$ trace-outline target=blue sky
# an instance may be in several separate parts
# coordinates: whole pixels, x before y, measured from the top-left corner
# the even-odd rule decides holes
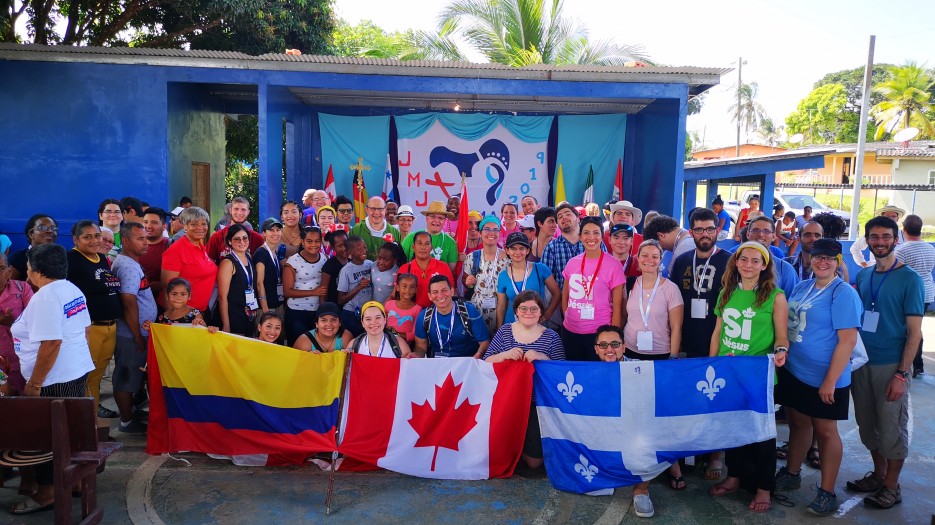
[[[654,61],[670,65],[734,67],[739,56],[744,58],[744,82],[756,81],[759,85],[760,101],[774,121],[780,124],[825,73],[862,66],[866,61],[869,35],[876,34],[875,61],[900,64],[910,60],[935,66],[935,1],[917,0],[887,3],[864,0],[787,0],[783,2],[756,0],[732,0],[645,2],[594,0],[565,0],[565,15],[577,18],[589,28],[591,38],[613,40],[619,43],[642,43]],[[335,0],[336,13],[352,23],[368,18],[386,30],[433,29],[443,2],[436,0],[398,0],[394,2],[375,2],[371,0]],[[736,71],[722,78],[722,85],[710,91],[702,113],[689,119],[688,128],[704,134],[706,146],[715,147],[734,144],[735,127],[726,111],[732,99],[729,86],[736,84]]]

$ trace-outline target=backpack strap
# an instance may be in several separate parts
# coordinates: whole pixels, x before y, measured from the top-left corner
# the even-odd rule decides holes
[[[321,353],[325,353],[322,347],[313,334],[313,330],[310,330],[304,333],[309,339],[314,349]]]
[[[395,333],[392,329],[384,329],[385,335],[390,344],[392,351],[397,358],[401,358],[401,349],[398,342],[398,338]]]
[[[430,335],[430,331],[431,317],[435,310],[435,306],[431,306],[433,307],[426,308],[423,313],[423,328],[426,335],[427,345],[427,356],[431,357],[434,356],[434,352],[432,348],[432,340]]]
[[[454,299],[456,309],[463,326],[465,332],[471,339],[475,344],[477,341],[473,333],[470,317],[467,307],[467,305],[463,299]]]
[[[349,352],[353,354],[357,354],[362,343],[363,338],[366,334],[361,334],[353,339],[349,347]]]

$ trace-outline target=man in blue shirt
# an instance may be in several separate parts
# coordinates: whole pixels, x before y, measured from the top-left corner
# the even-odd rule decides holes
[[[431,278],[429,286],[429,296],[434,305],[424,308],[415,320],[415,348],[414,353],[418,355],[438,358],[447,357],[472,357],[480,359],[489,345],[490,337],[486,324],[474,305],[459,299],[452,299],[452,285],[446,276],[436,275]]]
[[[788,297],[799,282],[799,278],[791,264],[783,260],[784,255],[781,250],[772,245],[775,233],[771,219],[764,216],[760,216],[748,222],[747,229],[747,234],[748,240],[758,242],[769,249],[771,254],[774,258],[774,268],[777,285]],[[731,252],[736,251],[737,247],[734,247]]]
[[[862,479],[847,482],[847,489],[859,492],[873,492],[863,500],[869,506],[887,509],[902,501],[899,480],[900,471],[908,454],[908,390],[910,379],[909,370],[921,339],[921,323],[924,310],[924,284],[917,273],[897,260],[894,252],[899,234],[897,223],[888,217],[875,217],[866,223],[864,230],[866,239],[875,258],[875,265],[861,270],[856,277],[857,290],[864,308],[861,336],[870,361],[852,374],[852,392],[855,414],[862,443],[871,453],[874,469]]]

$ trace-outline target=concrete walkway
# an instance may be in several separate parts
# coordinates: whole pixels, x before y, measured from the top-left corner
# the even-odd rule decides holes
[[[144,452],[145,438],[124,436],[125,446],[108,461],[106,471],[99,479],[100,500],[105,507],[104,524],[134,524],[373,523],[476,523],[591,524],[650,523],[683,525],[721,523],[790,524],[816,519],[804,510],[815,494],[808,488],[819,481],[819,472],[804,465],[802,489],[788,493],[792,508],[775,503],[769,512],[758,516],[747,511],[750,495],[739,493],[716,499],[707,495],[711,482],[703,480],[701,469],[686,474],[687,491],[672,492],[661,479],[651,485],[651,494],[657,513],[651,520],[638,519],[630,508],[632,492],[629,488],[618,489],[613,497],[589,497],[554,491],[542,472],[518,471],[512,479],[470,482],[425,480],[387,472],[365,473],[337,473],[331,516],[325,516],[325,497],[329,475],[313,465],[285,468],[240,467],[199,454],[179,454],[185,462],[167,457],[148,457]],[[914,381],[910,393],[910,455],[901,477],[903,503],[887,511],[863,507],[862,496],[845,490],[845,481],[862,477],[871,467],[870,457],[859,441],[853,417],[839,426],[846,453],[836,487],[841,509],[831,522],[868,524],[930,524],[935,506],[935,375],[926,375]],[[0,510],[0,525],[52,523],[51,511],[18,518]],[[0,489],[0,509],[7,509],[19,499],[14,489]],[[935,341],[935,317],[927,317],[923,323],[926,340]],[[935,351],[926,354],[926,370],[935,373]],[[780,441],[788,435],[787,426],[778,426]]]

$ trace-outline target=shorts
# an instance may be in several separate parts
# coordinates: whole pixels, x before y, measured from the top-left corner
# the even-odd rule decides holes
[[[117,392],[136,392],[142,389],[146,381],[146,373],[140,368],[145,368],[147,360],[147,351],[137,352],[133,338],[118,335],[116,339],[115,360],[115,366],[112,378],[113,390]]]
[[[543,452],[541,434],[536,407],[535,403],[531,403],[528,422],[523,447],[523,454],[532,458],[540,459],[543,458]]]
[[[775,402],[812,418],[840,421],[848,420],[850,386],[835,389],[834,396],[834,401],[831,405],[826,404],[820,399],[817,388],[802,382],[784,367],[777,368],[778,383],[775,390]]]
[[[907,459],[908,451],[908,392],[898,400],[891,402],[886,400],[886,389],[898,368],[899,364],[879,365],[866,364],[852,373],[851,393],[853,398],[855,414],[861,440],[865,447],[870,451],[876,451],[887,460]],[[907,383],[907,390],[910,385],[911,378]]]

